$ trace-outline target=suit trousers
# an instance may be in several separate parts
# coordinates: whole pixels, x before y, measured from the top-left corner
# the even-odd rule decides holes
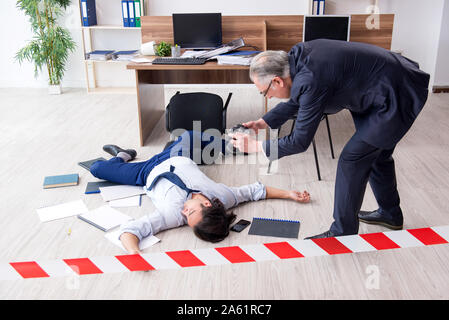
[[[224,152],[225,148],[225,141],[214,136],[200,132],[186,131],[172,144],[160,153],[155,155],[146,161],[126,163],[121,157],[114,157],[106,161],[101,160],[93,163],[90,169],[91,174],[98,178],[121,184],[144,186],[147,178],[153,168],[164,161],[175,156],[185,156],[195,161],[196,156],[200,157],[200,154],[206,147]]]
[[[335,236],[357,234],[359,226],[358,216],[363,200],[367,183],[369,182],[379,207],[378,209],[382,216],[392,221],[402,224],[403,219],[397,187],[394,161],[392,157],[394,149],[384,150],[371,145],[361,140],[356,132],[344,147],[338,161],[335,188],[333,217],[334,221],[329,229]]]

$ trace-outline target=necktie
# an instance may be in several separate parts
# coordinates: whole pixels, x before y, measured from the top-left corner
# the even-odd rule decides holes
[[[173,172],[175,168],[174,166],[170,166],[170,172],[165,172],[155,177],[151,184],[146,190],[151,191],[159,180],[159,179],[164,178],[170,181],[174,184],[176,185],[187,192],[187,196],[188,195],[193,192],[197,193],[201,191],[197,190],[194,190],[187,187],[184,182],[180,179],[178,175],[177,175]]]

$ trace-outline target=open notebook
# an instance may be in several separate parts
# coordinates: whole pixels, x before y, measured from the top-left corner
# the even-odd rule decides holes
[[[85,213],[78,216],[78,218],[96,227],[101,230],[106,232],[118,226],[127,221],[132,219],[130,216],[126,215],[115,209],[107,205],[102,206],[96,209]]]

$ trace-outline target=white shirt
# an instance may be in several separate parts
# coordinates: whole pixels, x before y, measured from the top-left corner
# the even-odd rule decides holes
[[[156,176],[164,172],[170,171],[170,165],[175,167],[174,173],[178,175],[188,188],[198,191],[209,199],[218,198],[223,204],[226,210],[236,206],[240,203],[248,201],[255,201],[266,198],[266,189],[264,185],[258,182],[240,187],[229,187],[221,183],[217,183],[206,176],[190,158],[177,156],[170,158],[154,167],[147,178],[146,189],[150,186]],[[147,194],[151,199],[156,209],[153,213],[144,216],[136,220],[132,220],[127,222],[122,225],[120,234],[127,232],[135,235],[141,240],[146,237],[167,229],[174,228],[187,224],[187,218],[181,213],[184,205],[185,201],[191,198],[191,193],[187,198],[187,192],[166,179],[159,179],[151,191],[147,190]]]

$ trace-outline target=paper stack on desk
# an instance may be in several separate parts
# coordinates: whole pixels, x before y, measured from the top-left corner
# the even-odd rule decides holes
[[[237,65],[250,65],[252,60],[260,51],[238,51],[234,52],[217,56],[217,63],[220,65],[228,64]]]

